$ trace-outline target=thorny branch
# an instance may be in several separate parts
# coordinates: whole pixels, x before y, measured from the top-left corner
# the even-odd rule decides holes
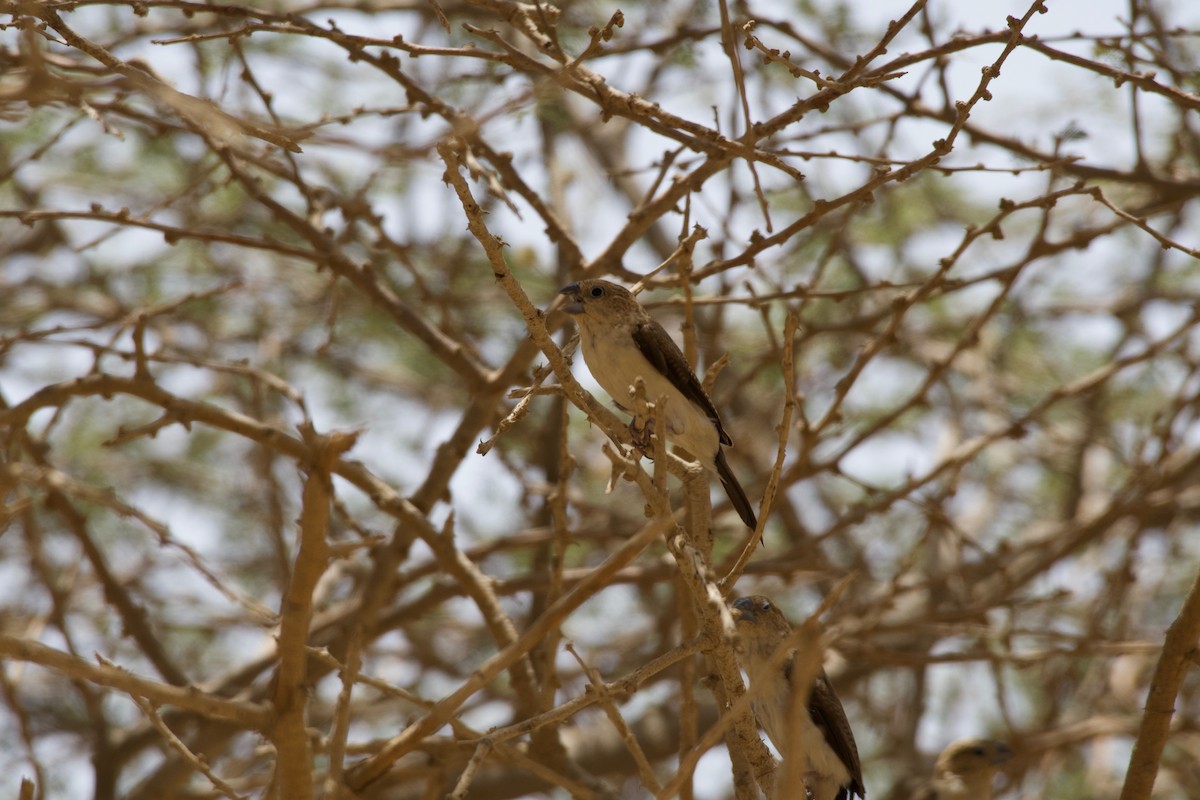
[[[1035,0],[1013,15],[914,1],[887,19],[869,2],[784,13],[765,3],[641,3],[600,18],[590,8],[497,0],[403,5],[0,1],[0,557],[8,567],[0,642],[5,774],[33,775],[20,796],[46,798],[63,769],[92,770],[95,797],[159,798],[198,785],[227,797],[314,796],[511,798],[559,789],[575,797],[691,796],[703,756],[727,757],[728,793],[750,799],[777,780],[733,657],[728,598],[767,592],[798,621],[853,572],[805,668],[821,648],[858,736],[871,797],[886,797],[890,776],[928,771],[915,731],[973,728],[1022,752],[997,787],[1012,797],[1069,786],[1130,799],[1189,783],[1196,764],[1194,652],[1200,333],[1195,268],[1197,14],[1190,7],[1139,0],[1118,20],[1083,25],[1060,3]],[[762,510],[759,532],[743,531],[703,472],[656,443],[652,462],[630,449],[627,421],[585,377],[554,296],[562,284],[595,275],[640,285],[647,308],[683,339],[736,444],[726,455]],[[1134,748],[1130,766],[1087,764],[1087,744],[1111,738]]]

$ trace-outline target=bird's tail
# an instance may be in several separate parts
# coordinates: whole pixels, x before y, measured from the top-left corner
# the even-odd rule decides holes
[[[724,451],[718,446],[715,462],[716,469],[721,482],[733,506],[744,523],[752,530],[756,529],[757,525],[756,515],[750,502],[727,462]]]

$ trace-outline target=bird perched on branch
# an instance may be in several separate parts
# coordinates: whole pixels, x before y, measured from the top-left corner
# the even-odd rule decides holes
[[[992,783],[1000,765],[1012,759],[1012,750],[1003,742],[984,739],[964,739],[952,743],[943,750],[936,761],[933,778],[912,795],[912,800],[992,800]]]
[[[852,732],[841,703],[822,668],[813,684],[805,707],[798,716],[799,728],[789,730],[794,693],[809,688],[793,686],[794,653],[789,654],[778,668],[766,670],[769,660],[791,633],[791,626],[778,607],[766,597],[757,595],[739,598],[731,605],[739,639],[737,650],[739,663],[749,676],[754,714],[776,748],[785,759],[801,754],[807,761],[804,771],[806,782],[814,800],[849,800],[854,796],[865,797],[859,757]],[[793,788],[793,794],[780,796],[803,797]]]
[[[648,401],[664,396],[667,401],[663,430],[667,439],[684,448],[705,467],[716,472],[733,506],[744,523],[753,530],[758,522],[753,507],[726,460],[722,445],[733,445],[713,404],[682,352],[662,326],[652,318],[625,287],[605,280],[585,280],[565,286],[560,292],[571,300],[563,309],[575,317],[579,325],[582,355],[592,375],[620,407],[639,376],[643,379]]]

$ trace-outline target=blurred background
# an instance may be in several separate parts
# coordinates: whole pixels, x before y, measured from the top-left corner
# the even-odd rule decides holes
[[[707,585],[770,596],[799,624],[846,578],[844,590],[823,615],[826,666],[856,734],[870,798],[902,797],[952,739],[987,735],[1016,751],[995,784],[1000,798],[1096,798],[1119,794],[1166,629],[1181,611],[1200,556],[1200,272],[1198,261],[1200,7],[1181,2],[596,2],[0,2],[0,657],[0,786],[11,796],[24,775],[38,798],[269,797],[306,774],[316,795],[405,798],[648,797],[677,781],[681,798],[755,797],[753,784],[736,784],[725,738],[695,750],[733,684],[714,667],[731,642],[696,639],[721,621],[660,535],[562,615],[543,615],[648,523],[643,489],[613,475],[604,426],[559,389],[540,335],[566,347],[575,329],[551,307],[560,286],[587,276],[648,283],[641,299],[705,373],[727,354],[710,392],[735,443],[727,456],[755,505],[777,481],[762,541],[740,577],[730,571],[749,536],[716,485]],[[1154,796],[1180,797],[1200,779],[1200,686],[1192,669],[1180,693]],[[320,460],[310,432],[358,434],[332,468],[327,557],[300,549],[304,485]],[[541,619],[544,633],[451,709],[456,721],[388,743]],[[301,663],[301,723],[262,723],[285,712],[278,675],[286,652]],[[511,277],[503,283],[469,221],[502,240]],[[587,674],[621,685],[600,704]],[[611,408],[576,356],[573,374]],[[671,477],[671,508],[688,506]],[[280,635],[289,612],[302,637]],[[367,783],[362,762],[387,770]]]

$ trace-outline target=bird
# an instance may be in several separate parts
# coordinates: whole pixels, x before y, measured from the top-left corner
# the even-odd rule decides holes
[[[623,410],[629,410],[620,405],[639,376],[644,382],[648,401],[666,396],[665,431],[667,439],[684,448],[706,468],[716,472],[736,512],[747,527],[757,529],[757,519],[754,509],[728,463],[722,446],[732,446],[732,440],[724,429],[717,410],[679,348],[663,327],[650,316],[627,288],[607,280],[593,279],[569,284],[559,291],[569,299],[563,310],[575,317],[579,325],[582,356],[594,378]]]
[[[922,786],[912,796],[912,800],[991,800],[993,779],[1000,765],[1011,759],[1013,755],[1011,748],[1003,742],[988,739],[972,738],[953,742],[942,751],[935,764],[933,778]]]
[[[856,744],[843,707],[823,669],[814,680],[804,712],[799,715],[799,730],[788,731],[794,691],[792,670],[796,654],[791,652],[781,665],[769,674],[764,674],[768,661],[792,631],[791,626],[779,608],[768,597],[754,595],[737,598],[731,606],[739,641],[735,649],[741,667],[749,677],[754,714],[778,752],[786,759],[790,752],[803,753],[806,760],[805,779],[814,800],[846,800],[866,796]]]

